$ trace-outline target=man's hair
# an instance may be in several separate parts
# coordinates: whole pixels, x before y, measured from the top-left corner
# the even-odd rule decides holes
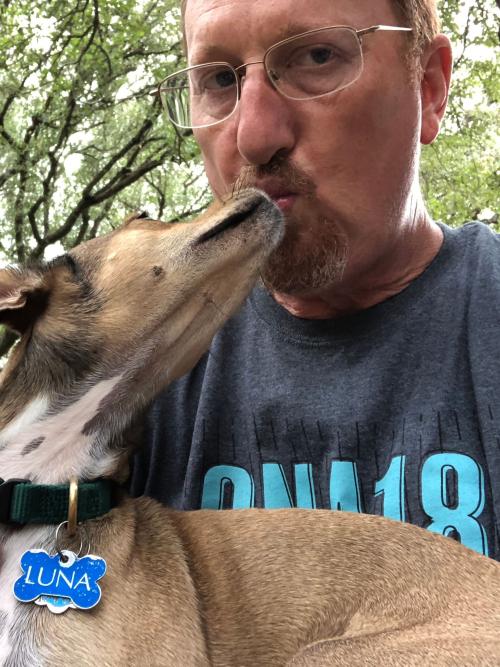
[[[390,0],[397,18],[401,21],[403,26],[412,28],[414,30],[409,35],[408,61],[412,70],[418,69],[417,63],[420,56],[425,48],[440,31],[440,22],[437,9],[437,0]],[[182,0],[184,6],[187,0]]]
[[[398,21],[400,21],[404,27],[410,27],[414,30],[408,34],[408,43],[407,58],[410,69],[414,72],[419,69],[418,63],[420,56],[425,48],[439,32],[440,28],[440,23],[437,8],[437,0],[390,0]],[[181,7],[183,38],[185,52],[187,53],[184,25],[185,13],[186,7],[188,0],[181,0]]]

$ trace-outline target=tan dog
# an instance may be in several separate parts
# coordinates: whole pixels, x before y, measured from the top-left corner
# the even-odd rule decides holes
[[[102,601],[90,611],[71,609],[57,616],[44,607],[16,601],[11,588],[21,573],[20,557],[29,548],[55,553],[54,525],[0,526],[0,664],[11,667],[62,666],[199,666],[242,667],[336,665],[500,665],[500,564],[423,529],[372,516],[327,511],[277,510],[175,512],[151,500],[123,498],[118,507],[84,524],[93,553],[107,559],[108,572],[101,581]],[[133,437],[131,423],[164,385],[189,369],[204,352],[217,328],[232,314],[250,290],[265,259],[282,237],[282,221],[279,212],[264,195],[251,190],[210,211],[194,224],[169,225],[147,219],[134,219],[108,236],[88,242],[62,258],[45,266],[0,272],[0,320],[22,334],[2,376],[0,416],[0,477],[27,478],[36,483],[65,484],[75,475],[82,481],[105,477],[124,479],[124,466]]]

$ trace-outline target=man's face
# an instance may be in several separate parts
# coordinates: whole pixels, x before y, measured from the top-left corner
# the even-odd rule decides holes
[[[363,37],[364,70],[360,78],[348,88],[318,99],[297,101],[285,98],[272,87],[261,64],[250,65],[243,80],[241,98],[236,112],[220,124],[194,131],[202,152],[209,181],[215,196],[226,197],[238,179],[268,191],[282,209],[288,222],[285,242],[270,261],[265,277],[276,291],[294,293],[314,292],[371,271],[387,252],[400,230],[402,219],[411,215],[412,195],[417,167],[420,127],[420,99],[418,87],[412,81],[404,60],[404,33],[380,32]],[[212,0],[188,0],[185,23],[190,65],[223,60],[235,66],[251,61],[261,60],[267,47],[281,40],[307,30],[332,25],[348,25],[360,30],[378,24],[399,25],[388,0]]]

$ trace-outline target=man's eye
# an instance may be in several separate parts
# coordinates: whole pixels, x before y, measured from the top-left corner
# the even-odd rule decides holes
[[[316,46],[309,46],[298,50],[289,58],[288,67],[311,67],[329,64],[336,62],[342,62],[342,59],[339,53],[331,47],[326,45],[318,45]]]
[[[232,71],[223,71],[216,74],[214,78],[216,82],[217,87],[223,88],[235,85],[236,82],[234,74]]]
[[[309,57],[311,61],[315,64],[324,64],[329,61],[332,57],[333,53],[331,49],[328,49],[323,47],[319,47],[310,50]]]
[[[202,79],[199,84],[199,88],[202,90],[222,90],[230,87],[236,85],[236,79],[234,73],[230,70],[221,70],[217,71],[213,71]]]

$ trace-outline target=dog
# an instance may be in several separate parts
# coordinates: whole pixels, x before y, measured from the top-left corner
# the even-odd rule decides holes
[[[500,665],[500,564],[445,538],[415,526],[373,516],[323,510],[172,511],[147,498],[129,499],[120,485],[127,479],[127,458],[140,441],[141,415],[158,391],[191,368],[208,347],[216,330],[235,312],[253,286],[266,259],[283,237],[284,222],[279,211],[265,194],[250,189],[212,207],[197,221],[173,225],[134,215],[111,234],[87,242],[50,263],[0,271],[0,322],[21,334],[0,379],[0,512],[0,664],[9,667],[63,666],[238,667],[344,665]],[[33,604],[19,598],[19,582],[34,584],[34,560],[56,558],[61,569],[72,556],[91,550],[91,567],[105,559],[108,571],[99,581],[101,601],[87,610],[67,608],[84,604],[50,592]],[[68,524],[11,522],[14,487],[29,488],[64,491],[63,514],[68,511]],[[93,480],[109,487],[110,509],[92,519],[80,519],[81,492]],[[90,590],[88,569],[77,584],[60,570],[61,584]],[[47,573],[38,572],[38,584],[45,586]]]

